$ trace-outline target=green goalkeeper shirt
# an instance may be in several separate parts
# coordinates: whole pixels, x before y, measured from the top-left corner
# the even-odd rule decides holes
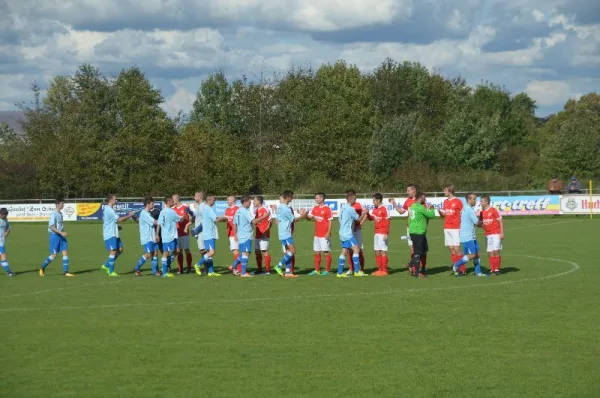
[[[428,209],[423,205],[417,202],[413,204],[410,208],[409,213],[409,234],[426,235],[427,231],[428,223],[428,219],[433,219],[435,216],[435,208]]]

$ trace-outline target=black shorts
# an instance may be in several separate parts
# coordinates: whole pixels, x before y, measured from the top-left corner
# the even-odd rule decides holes
[[[416,255],[421,255],[419,256],[425,255],[428,251],[428,244],[426,235],[414,234],[410,234],[410,238],[412,242],[413,246],[413,253]]]

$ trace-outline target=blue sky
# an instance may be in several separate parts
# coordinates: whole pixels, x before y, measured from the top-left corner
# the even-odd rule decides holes
[[[72,74],[81,63],[92,63],[109,75],[133,64],[141,67],[153,83],[162,90],[166,100],[164,107],[172,114],[189,110],[201,82],[212,70],[223,69],[230,78],[259,76],[261,69],[268,74],[283,72],[293,65],[318,65],[344,59],[366,71],[376,68],[387,56],[399,61],[416,61],[447,76],[463,76],[472,86],[484,80],[503,85],[513,93],[526,92],[538,102],[538,115],[543,116],[561,109],[565,101],[592,91],[600,91],[600,1],[584,0],[380,0],[373,2],[364,0],[146,0],[0,0],[0,110],[14,110],[16,103],[30,98],[29,86],[35,80],[44,87],[57,74]]]

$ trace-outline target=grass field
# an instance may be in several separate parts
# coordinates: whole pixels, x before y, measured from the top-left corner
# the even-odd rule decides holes
[[[122,235],[126,250],[115,266],[121,277],[109,279],[99,268],[105,259],[100,224],[68,224],[71,265],[76,278],[62,277],[60,260],[51,264],[44,279],[36,273],[47,252],[47,232],[42,224],[15,224],[6,246],[12,268],[19,274],[12,279],[0,274],[0,324],[2,329],[0,391],[1,397],[164,397],[235,396],[239,397],[304,396],[469,396],[478,397],[547,396],[600,397],[600,272],[597,253],[600,222],[593,220],[558,218],[507,219],[503,258],[504,276],[486,278],[449,276],[447,251],[443,246],[441,221],[430,223],[429,279],[409,278],[403,268],[409,254],[406,243],[398,238],[406,228],[403,221],[392,222],[390,265],[396,273],[386,278],[348,278],[302,276],[292,281],[274,275],[243,279],[227,275],[216,279],[187,274],[170,279],[132,276],[131,271],[140,253],[137,224],[125,223]],[[312,268],[312,225],[303,222],[297,226],[298,268]],[[364,230],[368,269],[373,265],[371,224]],[[214,264],[224,268],[231,262],[224,238]],[[279,245],[272,245],[272,253],[280,254]]]

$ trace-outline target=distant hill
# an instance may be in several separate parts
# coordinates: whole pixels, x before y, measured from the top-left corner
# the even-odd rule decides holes
[[[24,119],[24,112],[20,111],[0,111],[0,123],[5,123],[9,125],[18,135],[23,134],[23,129],[21,123]]]

